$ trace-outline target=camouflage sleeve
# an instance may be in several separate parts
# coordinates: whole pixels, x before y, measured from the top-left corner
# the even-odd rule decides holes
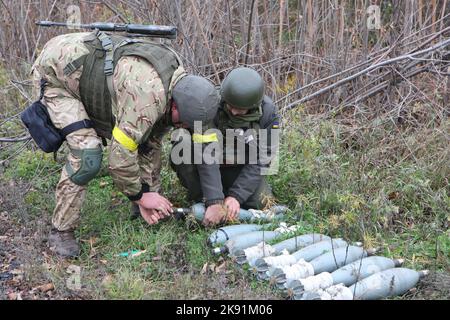
[[[134,56],[127,56],[119,60],[114,72],[113,83],[117,98],[116,115],[116,124],[109,155],[109,170],[116,186],[132,200],[139,200],[143,186],[141,182],[141,169],[139,165],[138,152],[137,148],[142,142],[143,137],[164,114],[166,103],[166,99],[163,85],[155,69],[147,62],[141,58]]]

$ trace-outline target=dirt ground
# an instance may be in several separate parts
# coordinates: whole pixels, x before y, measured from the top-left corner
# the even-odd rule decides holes
[[[85,290],[75,291],[68,290],[52,275],[63,272],[70,265],[69,261],[62,260],[54,257],[48,249],[46,241],[47,234],[50,227],[49,214],[44,214],[39,217],[34,217],[29,214],[21,192],[23,185],[13,181],[0,183],[0,299],[4,300],[37,299],[85,299],[100,298],[96,293]],[[197,297],[201,299],[211,295],[217,299],[221,299],[241,297],[247,299],[279,299],[280,296],[268,294],[264,296],[255,292],[244,282],[232,288],[227,288],[227,278],[223,275],[219,275],[202,277],[198,275],[200,281],[207,283]],[[422,280],[418,286],[406,294],[403,298],[410,299],[450,299],[450,274],[444,272],[432,273],[426,278]],[[98,270],[98,283],[104,281],[101,270]]]
[[[73,291],[69,289],[64,282],[71,274],[64,274],[74,262],[61,259],[53,255],[47,246],[47,236],[51,226],[48,212],[39,216],[32,216],[24,202],[24,198],[20,191],[25,187],[25,183],[19,183],[14,181],[0,182],[0,300],[34,300],[89,299],[100,299],[104,298],[97,290],[84,289]],[[183,293],[183,284],[180,286],[161,283],[161,290],[166,290],[166,295],[172,299],[281,299],[276,293],[255,291],[245,280],[244,272],[235,279],[235,275],[231,276],[234,280],[230,281],[229,273],[210,272],[209,269],[214,266],[208,265],[206,274],[188,270],[183,273],[173,275],[173,280],[182,282],[186,279],[196,284],[196,288]],[[89,273],[96,283],[93,287],[100,286],[110,280],[110,276],[103,269],[98,257],[93,257],[91,263],[94,270]],[[180,264],[175,259],[172,264]]]

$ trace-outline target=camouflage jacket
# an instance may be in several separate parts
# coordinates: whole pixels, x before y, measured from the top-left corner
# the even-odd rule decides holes
[[[131,151],[113,139],[110,146],[109,163],[109,169],[115,184],[125,195],[132,197],[139,194],[146,183],[150,186],[149,190],[158,192],[160,187],[159,181],[161,138],[163,133],[169,129],[169,106],[161,80],[152,65],[143,59],[135,56],[127,56],[120,59],[114,69],[113,84],[117,99],[117,105],[113,113],[116,118],[116,126],[130,139],[139,146],[138,150]],[[91,33],[72,33],[55,37],[48,42],[42,50],[46,52],[45,56],[41,54],[32,67],[32,71],[36,70],[48,82],[48,86],[54,91],[59,90],[65,95],[80,99],[79,86],[79,81],[82,71],[82,67],[66,77],[63,70],[66,65],[89,52],[83,43],[84,38]],[[170,92],[178,80],[186,74],[181,64],[173,75],[169,90]],[[144,142],[143,137],[148,130],[152,130],[152,136]]]

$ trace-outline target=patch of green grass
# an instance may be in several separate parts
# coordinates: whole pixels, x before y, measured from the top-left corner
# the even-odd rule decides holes
[[[12,165],[8,167],[4,175],[9,178],[21,178],[25,180],[30,180],[36,177],[45,175],[46,173],[51,172],[57,170],[61,165],[53,160],[53,154],[45,153],[41,151],[34,151],[25,149],[16,156],[14,158]],[[41,184],[44,183],[43,179],[38,179],[37,182]],[[46,178],[53,178],[50,176],[46,176]]]
[[[125,268],[120,270],[114,276],[105,286],[105,298],[110,299],[130,299],[135,300],[144,298],[146,290],[147,284],[145,280],[140,277],[139,273],[134,272],[131,270]]]
[[[206,240],[209,236],[212,231],[203,229],[199,229],[189,233],[186,238],[186,254],[187,260],[191,266],[195,269],[200,270],[206,261],[210,261],[214,259],[212,255],[211,250],[206,244]]]
[[[443,123],[443,127],[432,136],[426,137],[428,129],[408,133],[408,139],[403,138],[406,133],[395,133],[396,129],[389,122],[384,125],[382,120],[372,131],[355,131],[349,140],[344,130],[332,119],[317,121],[297,110],[288,115],[289,128],[285,129],[281,146],[279,174],[269,178],[279,200],[289,206],[295,214],[316,231],[353,241],[362,241],[368,246],[398,244],[397,254],[408,257],[415,267],[437,268],[441,270],[448,268],[450,260],[446,257],[436,258],[435,251],[436,238],[448,237],[449,197],[449,186],[445,176],[450,176],[448,149],[445,145],[446,135],[436,133],[448,131],[448,123]],[[420,144],[417,148],[418,140],[430,139],[429,143]],[[389,153],[385,152],[396,145],[396,152]],[[410,155],[414,147],[418,153]],[[439,154],[439,157],[431,157],[430,154]],[[427,152],[423,152],[421,148],[427,148]]]
[[[447,179],[450,175],[444,137],[436,133],[424,146],[428,151],[410,155],[411,149],[418,140],[425,139],[419,132],[410,133],[410,146],[396,145],[398,136],[385,138],[394,134],[391,127],[378,127],[372,131],[358,131],[349,135],[335,119],[317,120],[299,110],[290,114],[290,126],[283,131],[278,175],[268,177],[278,201],[292,209],[286,216],[286,222],[300,226],[298,234],[317,232],[351,241],[362,241],[366,247],[379,247],[383,256],[405,259],[405,266],[416,269],[447,270],[450,264],[450,236],[448,232],[450,199]],[[205,242],[212,229],[207,229],[192,221],[166,221],[150,227],[141,219],[130,220],[130,201],[116,190],[106,171],[106,156],[102,171],[88,186],[77,235],[81,240],[82,254],[77,263],[83,268],[85,289],[94,297],[118,299],[171,298],[212,298],[216,296],[242,298],[253,294],[257,297],[270,295],[268,284],[260,283],[250,275],[231,266],[226,274],[200,273],[205,263],[219,265],[224,261],[212,255]],[[55,163],[50,155],[25,151],[12,162],[4,174],[9,178],[32,181],[32,188],[23,198],[33,215],[43,211],[48,220],[54,205],[54,191],[63,163]],[[168,198],[177,206],[187,206],[186,193],[168,164],[168,144],[165,143],[161,185]],[[133,250],[146,250],[141,255],[131,258],[117,255]],[[294,234],[288,234],[276,241],[290,238]],[[397,146],[396,152],[387,152],[392,146]],[[383,136],[387,145],[379,144]],[[438,132],[446,132],[445,126]],[[58,277],[65,277],[62,271]]]

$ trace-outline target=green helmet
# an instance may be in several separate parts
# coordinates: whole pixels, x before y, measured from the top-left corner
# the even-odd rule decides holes
[[[219,107],[220,101],[220,97],[218,91],[212,82],[203,77],[192,75],[187,75],[178,81],[172,91],[172,97],[176,104],[180,115],[180,121],[188,124],[192,130],[194,127],[194,121],[201,121],[203,125],[210,123],[213,119]]]
[[[260,75],[253,69],[245,67],[241,67],[233,70],[227,75],[223,81],[221,88],[221,95],[223,100],[228,104],[234,107],[242,109],[254,109],[260,106],[264,96],[264,82]]]

